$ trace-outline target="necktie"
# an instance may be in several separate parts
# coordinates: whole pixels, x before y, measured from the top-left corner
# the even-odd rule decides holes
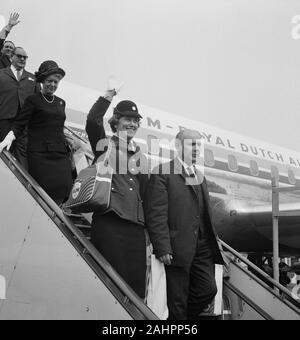
[[[198,170],[196,165],[193,165],[189,167],[188,166],[187,170],[189,177],[194,178],[195,180],[196,185],[202,184],[204,179],[202,172],[199,169]]]
[[[189,166],[187,169],[187,172],[190,178],[191,177],[196,177],[196,175],[194,165],[191,165],[193,166]]]
[[[22,72],[21,71],[17,71],[17,80],[20,81],[22,76]]]
[[[197,166],[195,165],[193,165],[193,169],[198,182],[198,184],[202,184],[204,180],[204,176],[203,173],[204,169],[197,168]]]
[[[188,176],[186,179],[186,184],[190,186],[194,186],[198,185],[198,180],[197,182],[196,174],[195,174],[193,166],[190,166],[186,168],[186,172]]]

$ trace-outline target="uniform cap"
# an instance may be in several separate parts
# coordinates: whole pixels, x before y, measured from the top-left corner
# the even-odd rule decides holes
[[[114,114],[121,116],[125,116],[135,118],[142,119],[142,117],[139,113],[138,109],[135,103],[131,101],[127,100],[126,101],[122,101],[118,104],[114,110]]]

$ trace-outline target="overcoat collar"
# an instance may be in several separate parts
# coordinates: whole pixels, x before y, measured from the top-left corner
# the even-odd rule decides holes
[[[15,76],[11,69],[11,66],[10,66],[6,68],[5,67],[4,71],[6,74],[17,82],[18,82],[18,81]],[[20,82],[21,81],[25,79],[29,77],[28,73],[24,68]]]
[[[197,189],[195,185],[189,185],[188,182],[191,181],[191,177],[187,174],[185,169],[184,168],[183,164],[181,163],[177,157],[173,160],[174,164],[174,174],[179,174],[185,182],[186,185],[193,191],[196,196],[198,196],[197,191]]]

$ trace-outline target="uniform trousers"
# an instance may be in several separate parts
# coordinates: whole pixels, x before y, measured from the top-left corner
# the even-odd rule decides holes
[[[215,263],[213,254],[208,239],[198,239],[196,252],[193,260],[191,266],[182,267],[180,266],[166,266],[167,288],[167,295],[170,320],[198,320],[200,314],[213,300],[217,293],[217,288],[215,278]]]

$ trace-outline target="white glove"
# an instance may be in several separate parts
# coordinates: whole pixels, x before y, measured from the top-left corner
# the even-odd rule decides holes
[[[111,75],[108,79],[107,87],[107,91],[115,91],[116,94],[118,94],[123,86],[124,84],[124,82],[120,82],[116,77],[115,75]]]
[[[120,91],[122,87],[124,84],[124,82],[122,82],[118,81],[116,77],[113,75],[111,75],[108,79],[107,88],[104,98],[111,102],[113,101],[113,97],[117,95]]]
[[[8,152],[9,151],[11,146],[13,142],[16,138],[13,132],[14,131],[10,131],[3,141],[0,144],[0,152],[4,151],[2,150],[6,148],[7,148]]]

